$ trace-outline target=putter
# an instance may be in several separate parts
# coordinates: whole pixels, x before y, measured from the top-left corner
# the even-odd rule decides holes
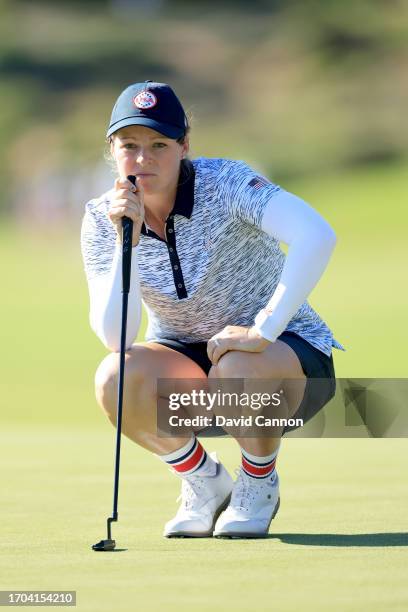
[[[132,247],[133,221],[127,217],[122,217],[122,317],[121,330],[120,363],[118,393],[117,416],[116,452],[115,461],[113,511],[112,516],[107,518],[107,538],[93,545],[92,549],[96,551],[112,551],[116,548],[116,543],[111,534],[111,523],[118,521],[118,510],[119,473],[120,463],[121,435],[124,376],[126,335],[127,321],[128,297],[130,285],[131,269]],[[135,186],[136,182],[136,177],[131,175],[127,177]]]

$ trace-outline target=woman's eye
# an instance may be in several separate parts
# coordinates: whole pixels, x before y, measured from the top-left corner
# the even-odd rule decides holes
[[[137,146],[135,143],[125,143],[122,145],[125,150],[132,150],[138,147]],[[158,143],[153,143],[153,148],[162,148],[167,147],[167,144],[163,142],[156,142]]]

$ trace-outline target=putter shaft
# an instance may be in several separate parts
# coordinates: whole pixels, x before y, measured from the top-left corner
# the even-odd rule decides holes
[[[125,362],[128,298],[130,286],[132,247],[133,221],[127,217],[122,217],[122,254],[122,318],[121,327],[120,360],[118,391],[116,448],[115,459],[114,484],[113,509],[112,516],[107,519],[107,540],[102,540],[93,546],[93,550],[113,550],[115,547],[115,542],[112,538],[111,533],[111,523],[118,521],[118,501],[121,445],[122,415]],[[128,177],[135,185],[136,177]]]

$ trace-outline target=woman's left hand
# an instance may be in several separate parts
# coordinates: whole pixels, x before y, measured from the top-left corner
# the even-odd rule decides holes
[[[253,327],[231,326],[226,326],[223,330],[212,337],[207,344],[207,353],[209,358],[215,367],[222,355],[229,351],[235,350],[251,352],[263,352],[271,342],[262,337]]]

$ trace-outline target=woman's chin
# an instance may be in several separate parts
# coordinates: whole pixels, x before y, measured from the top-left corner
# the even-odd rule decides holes
[[[158,177],[154,176],[137,176],[137,181],[143,188],[146,193],[150,192],[155,191],[155,183]]]

